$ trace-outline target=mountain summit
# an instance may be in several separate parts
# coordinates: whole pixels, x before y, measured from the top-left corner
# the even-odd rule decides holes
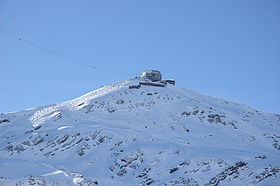
[[[171,185],[208,185],[279,185],[280,181],[280,115],[261,112],[250,107],[229,101],[208,96],[189,90],[175,86],[174,80],[149,79],[150,75],[157,72],[152,71],[143,76],[105,86],[73,100],[61,103],[0,115],[0,185]]]

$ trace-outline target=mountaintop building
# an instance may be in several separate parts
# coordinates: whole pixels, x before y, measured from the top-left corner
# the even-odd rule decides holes
[[[143,72],[142,73],[141,78],[146,78],[154,82],[159,81],[163,80],[162,79],[162,76],[160,71],[156,70],[148,70]]]

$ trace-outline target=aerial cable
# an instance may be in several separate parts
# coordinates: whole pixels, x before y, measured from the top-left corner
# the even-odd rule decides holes
[[[82,61],[74,59],[65,55],[59,53],[51,50],[49,49],[34,43],[30,41],[20,37],[5,30],[1,28],[0,27],[0,32],[1,32],[27,44],[31,46],[46,52],[50,54],[61,58],[65,60],[66,61],[70,61],[70,62],[78,64],[89,67],[96,70],[100,70],[113,73],[122,74],[123,74],[123,72],[112,70],[105,68],[97,66],[82,62]]]
[[[105,65],[115,69],[118,70],[131,74],[139,74],[129,69],[125,68],[112,64],[110,64],[104,60],[95,56],[89,55],[82,50],[74,47],[68,43],[62,42],[58,40],[52,36],[47,34],[44,34],[52,38],[52,41],[55,41],[63,47],[68,50],[70,50],[81,56],[86,58],[88,60],[93,61],[97,63]],[[41,31],[40,33],[42,33]]]
[[[39,32],[44,35],[51,38],[52,41],[55,41],[66,49],[73,51],[82,56],[87,58],[87,59],[92,61],[93,60],[98,63],[101,63],[109,66],[115,69],[119,69],[121,71],[128,73],[139,74],[131,70],[124,68],[111,64],[108,63],[104,60],[91,55],[86,54],[85,52],[80,49],[76,48],[72,46],[68,43],[59,41],[56,37],[54,37],[50,34],[45,33],[47,32],[42,32],[38,29],[36,27],[36,32]]]

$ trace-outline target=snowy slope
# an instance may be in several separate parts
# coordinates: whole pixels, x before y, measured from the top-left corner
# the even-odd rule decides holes
[[[105,86],[78,98],[67,102],[45,106],[13,113],[0,114],[0,185],[165,185],[280,185],[280,115],[264,113],[247,106],[208,96],[189,90],[171,85],[164,87],[143,86],[138,89],[129,89],[129,85],[137,85],[141,79],[136,78]]]

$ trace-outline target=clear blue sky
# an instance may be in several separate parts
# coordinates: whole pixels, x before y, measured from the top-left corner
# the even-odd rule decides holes
[[[151,68],[161,70],[165,78],[173,78],[177,81],[176,85],[214,96],[224,98],[251,106],[262,111],[280,113],[280,0],[215,0],[211,1],[205,0],[98,0],[0,0],[0,60],[0,113],[14,111],[37,106],[69,100],[109,83],[133,77],[142,71]],[[38,48],[37,45],[72,60],[69,60]],[[77,63],[79,62],[99,67],[106,70],[96,69]],[[3,30],[15,35],[15,37],[3,32]],[[118,73],[106,71],[107,69],[122,73]]]

